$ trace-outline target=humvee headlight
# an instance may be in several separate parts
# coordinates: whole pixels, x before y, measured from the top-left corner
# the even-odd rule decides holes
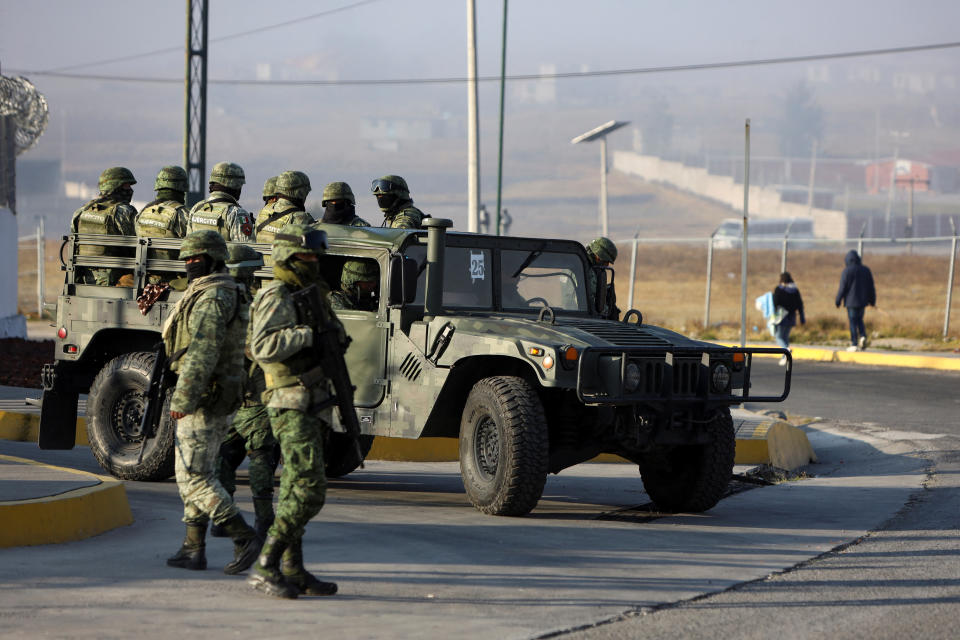
[[[721,393],[727,390],[731,380],[731,372],[729,367],[723,363],[718,363],[713,368],[711,374],[711,390],[715,393]]]
[[[635,362],[631,362],[626,365],[624,372],[624,379],[623,383],[626,391],[632,393],[638,389],[641,379],[641,373],[640,368]]]
[[[551,355],[547,355],[547,356],[543,358],[542,363],[543,369],[547,370],[551,369],[554,365],[554,359]]]

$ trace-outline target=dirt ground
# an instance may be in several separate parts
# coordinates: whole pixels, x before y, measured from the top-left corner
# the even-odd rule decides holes
[[[30,388],[41,388],[40,375],[43,365],[53,361],[54,340],[26,340],[18,338],[5,338],[0,340],[0,385]]]

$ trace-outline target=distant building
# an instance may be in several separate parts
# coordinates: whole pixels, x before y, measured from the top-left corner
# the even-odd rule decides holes
[[[917,181],[913,184],[914,191],[938,191],[932,177],[934,173],[932,165],[922,162],[906,159],[891,160],[868,164],[866,171],[866,187],[869,193],[886,192],[889,188],[892,180],[894,180],[896,188],[909,190],[911,185],[902,182],[911,178]],[[900,180],[901,184],[896,184],[896,180]]]

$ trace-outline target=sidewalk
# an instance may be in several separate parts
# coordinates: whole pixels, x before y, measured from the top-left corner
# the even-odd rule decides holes
[[[864,351],[848,352],[844,346],[822,346],[794,344],[791,348],[793,360],[851,363],[866,365],[932,369],[960,371],[960,354],[944,352],[906,352],[879,350],[868,348]],[[777,347],[776,343],[756,343],[748,342],[746,347]],[[726,346],[738,347],[740,343],[717,342]],[[757,357],[779,358],[774,354],[761,354]]]

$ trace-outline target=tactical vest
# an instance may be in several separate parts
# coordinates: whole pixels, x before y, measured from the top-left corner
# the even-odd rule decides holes
[[[255,236],[258,243],[272,243],[276,234],[280,233],[281,229],[287,224],[298,221],[294,218],[302,218],[308,215],[303,209],[283,199],[278,200],[264,207],[258,214],[255,229]],[[296,216],[299,211],[304,216]]]
[[[298,384],[300,375],[318,367],[317,358],[312,348],[306,348],[294,354],[285,360],[277,362],[265,363],[259,363],[263,370],[267,390],[289,387]],[[308,310],[300,305],[294,304],[297,318],[296,324],[315,328],[328,323],[332,312],[325,296],[321,295],[323,318],[314,318]],[[285,299],[290,300],[290,288],[284,285],[285,291],[280,293]]]
[[[179,209],[183,207],[181,203],[171,200],[156,200],[145,206],[137,218],[135,226],[138,236],[145,237],[172,238],[179,237],[175,230]],[[165,250],[157,249],[152,257],[160,259],[176,259],[179,252],[174,250]]]
[[[106,235],[123,235],[114,218],[116,208],[127,203],[98,198],[88,203],[78,211],[74,218],[74,231],[78,233]],[[80,245],[78,255],[89,256],[119,255],[115,248],[91,245]]]
[[[206,230],[214,230],[226,238],[227,234],[225,230],[226,222],[224,217],[225,207],[217,205],[238,205],[238,202],[227,194],[218,191],[216,196],[211,197],[196,204],[189,214],[189,226],[191,231]]]

